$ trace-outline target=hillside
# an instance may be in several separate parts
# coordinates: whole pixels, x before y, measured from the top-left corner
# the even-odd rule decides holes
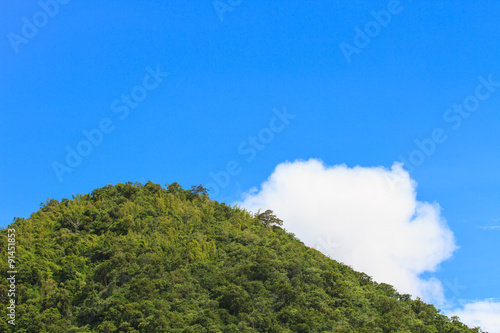
[[[16,243],[15,253],[16,287],[15,326],[8,324],[6,319],[9,285],[5,278],[0,283],[1,332],[229,332],[417,332],[440,333],[479,332],[460,323],[457,318],[450,319],[440,314],[433,306],[397,293],[390,285],[374,282],[371,278],[325,256],[316,250],[307,247],[293,235],[270,221],[265,221],[244,210],[210,200],[202,187],[185,190],[175,183],[164,188],[149,181],[146,185],[129,183],[97,189],[90,193],[59,201],[50,199],[27,219],[18,218],[5,229],[0,230],[0,263],[2,272],[8,272],[8,229],[15,229]]]

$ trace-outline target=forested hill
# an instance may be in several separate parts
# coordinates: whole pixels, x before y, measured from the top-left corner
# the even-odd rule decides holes
[[[186,191],[175,183],[164,188],[149,181],[146,185],[129,183],[97,189],[90,193],[59,201],[50,199],[27,219],[18,218],[0,233],[0,263],[3,273],[8,271],[8,229],[15,229],[16,246],[15,251],[16,284],[15,327],[8,323],[7,311],[9,284],[5,278],[0,281],[0,332],[145,332],[277,332],[412,332],[443,333],[478,332],[478,329],[469,329],[455,318],[450,319],[440,314],[433,306],[397,293],[390,285],[373,282],[369,276],[328,258],[316,250],[307,247],[293,235],[280,227],[280,220],[268,212],[258,215],[211,200],[201,186]]]

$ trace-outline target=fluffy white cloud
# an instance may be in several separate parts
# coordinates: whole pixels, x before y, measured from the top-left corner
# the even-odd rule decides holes
[[[463,308],[445,313],[450,316],[454,315],[459,317],[461,321],[471,327],[480,326],[485,331],[492,333],[500,333],[500,303],[488,300],[484,300],[466,304]]]
[[[434,278],[424,279],[420,277],[422,273],[435,270],[439,264],[450,257],[456,248],[453,234],[440,214],[440,207],[435,203],[420,202],[416,200],[416,184],[398,162],[390,169],[379,167],[359,167],[349,168],[344,165],[328,167],[318,160],[312,159],[307,161],[288,162],[278,165],[272,175],[262,185],[260,190],[254,189],[248,193],[239,205],[255,212],[259,209],[272,209],[284,222],[284,227],[293,233],[307,245],[314,247],[332,258],[345,263],[357,270],[371,275],[376,281],[392,284],[400,293],[408,293],[436,303],[444,302],[442,282]]]

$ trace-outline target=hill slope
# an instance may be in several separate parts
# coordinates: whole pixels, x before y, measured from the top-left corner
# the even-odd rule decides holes
[[[370,277],[326,257],[316,250],[309,248],[278,226],[266,225],[253,215],[243,210],[210,200],[202,187],[185,190],[175,183],[166,188],[149,182],[145,185],[128,183],[109,186],[59,202],[51,199],[28,219],[17,218],[8,228],[16,229],[16,291],[17,297],[15,327],[2,320],[0,326],[1,332],[324,332],[479,332],[463,325],[455,318],[451,320],[440,314],[433,306],[397,293],[390,285],[374,283]],[[2,271],[7,272],[7,228],[0,231],[0,264]],[[4,317],[9,300],[7,279],[0,282],[0,311]]]

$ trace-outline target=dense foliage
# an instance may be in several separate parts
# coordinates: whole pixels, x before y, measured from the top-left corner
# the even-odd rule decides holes
[[[390,285],[373,282],[370,277],[326,257],[319,252],[306,246],[279,226],[281,221],[269,211],[255,215],[243,210],[210,200],[202,187],[185,190],[175,183],[164,188],[149,181],[146,185],[128,183],[96,189],[90,194],[74,196],[71,200],[49,200],[27,219],[18,218],[0,233],[0,269],[7,271],[7,228],[16,230],[17,301],[15,327],[7,323],[8,282],[2,278],[0,285],[0,332],[229,332],[430,332],[441,333],[478,332],[480,329],[469,329],[455,318],[450,319],[440,314],[433,306],[397,293]]]

